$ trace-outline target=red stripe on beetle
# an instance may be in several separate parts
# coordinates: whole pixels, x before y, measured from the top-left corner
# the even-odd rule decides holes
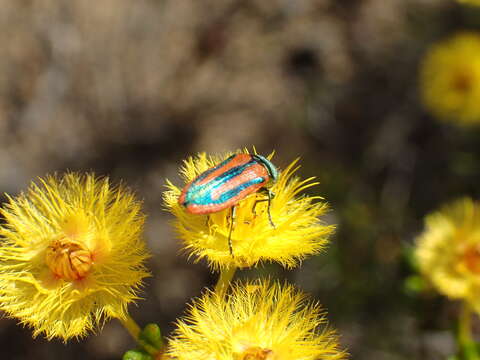
[[[264,166],[258,164],[254,164],[250,166],[242,173],[219,186],[212,195],[212,199],[215,200],[219,198],[222,194],[228,191],[236,188],[249,181],[260,177],[264,178],[264,181],[258,184],[253,184],[240,192],[233,198],[238,198],[242,193],[244,198],[249,193],[254,192],[265,185],[269,178],[268,173]],[[231,202],[230,198],[227,202]]]
[[[187,211],[192,214],[197,214],[199,215],[204,214],[208,214],[216,212],[218,212],[225,209],[224,204],[213,204],[205,205],[191,204],[187,206],[186,207]]]
[[[243,165],[251,161],[252,157],[250,154],[237,154],[234,158],[222,167],[219,168],[214,171],[210,174],[204,179],[196,184],[197,185],[203,185],[214,179],[220,175],[235,167]]]
[[[181,204],[183,204],[185,201],[186,194],[189,188],[190,188],[193,181],[192,181],[185,185],[185,186],[182,191],[180,196],[179,197],[178,202]]]

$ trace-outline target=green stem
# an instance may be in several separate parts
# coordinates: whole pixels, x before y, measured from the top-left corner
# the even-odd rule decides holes
[[[478,351],[474,340],[472,335],[471,328],[472,307],[466,302],[463,302],[459,318],[458,329],[458,341],[460,349],[461,354],[463,355],[462,359],[471,360],[480,360],[480,355]]]
[[[140,327],[132,317],[128,314],[127,315],[125,319],[118,319],[121,323],[129,333],[135,340],[135,341],[139,342],[139,337],[141,329]]]
[[[221,271],[218,281],[215,287],[215,293],[222,296],[224,295],[237,269],[237,267],[233,266],[226,269],[222,270]]]

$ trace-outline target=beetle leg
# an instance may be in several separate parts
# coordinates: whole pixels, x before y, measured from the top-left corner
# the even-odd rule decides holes
[[[268,189],[267,188],[268,200],[268,208],[267,208],[269,220],[270,223],[274,229],[276,228],[273,222],[271,215],[271,210],[270,212],[271,207],[271,203],[272,199],[275,195],[273,192]]]
[[[206,220],[206,224],[205,222],[206,227],[209,227],[210,223],[210,215],[207,215]]]
[[[257,204],[262,202],[269,201],[268,199],[258,199],[257,201],[256,199],[252,208],[252,212],[254,217],[256,217],[257,216],[256,209]]]
[[[236,210],[236,206],[232,206],[231,209],[231,213],[230,228],[228,238],[228,244],[230,253],[233,259],[234,255],[233,252],[233,248],[231,240],[231,238],[234,226],[235,216]]]
[[[252,211],[255,218],[256,214],[256,211],[255,213],[257,203],[261,202],[268,201],[268,205],[267,210],[269,221],[271,225],[274,229],[276,228],[275,224],[274,224],[272,219],[270,210],[271,208],[271,202],[273,198],[275,195],[273,192],[268,189],[265,189],[266,194],[268,197],[269,198],[265,199],[256,200],[252,208]]]

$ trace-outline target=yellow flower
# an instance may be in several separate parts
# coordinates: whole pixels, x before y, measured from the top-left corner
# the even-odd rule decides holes
[[[425,105],[436,117],[461,124],[480,123],[480,34],[472,32],[463,32],[432,46],[428,51],[421,65],[420,75],[421,93]]]
[[[426,228],[417,240],[416,256],[418,260],[421,272],[429,279],[439,292],[453,299],[463,299],[471,303],[478,313],[480,310],[480,204],[469,199],[465,198],[448,205],[437,212],[431,214],[426,217]]]
[[[290,285],[281,286],[277,283],[272,284],[268,281],[257,281],[249,283],[233,285],[225,297],[212,292],[207,292],[190,307],[185,319],[180,319],[169,343],[167,354],[178,360],[311,360],[322,359],[326,360],[343,359],[347,354],[339,348],[337,335],[327,327],[327,319],[317,303],[309,302],[305,295],[297,291]]]
[[[246,197],[236,205],[236,212],[231,237],[233,257],[229,250],[228,239],[231,227],[230,209],[206,215],[189,214],[177,201],[181,190],[167,180],[168,191],[163,194],[167,209],[176,216],[175,227],[185,244],[185,248],[199,259],[206,258],[214,269],[225,269],[231,267],[248,267],[256,265],[260,260],[276,261],[290,268],[309,255],[317,253],[325,246],[329,235],[335,227],[324,224],[317,219],[327,211],[327,203],[320,201],[322,197],[296,196],[305,189],[317,184],[311,177],[303,181],[293,175],[298,168],[296,159],[279,176],[278,181],[270,188],[276,196],[272,199],[270,212],[275,228],[270,222],[268,216],[268,201],[256,202],[256,200],[265,199],[266,195],[258,192]],[[185,161],[181,172],[186,184],[206,170],[222,161],[230,155],[210,157],[203,153]]]
[[[35,336],[43,332],[48,339],[59,337],[65,341],[70,338],[83,336],[110,317],[125,319],[127,312],[127,304],[137,299],[137,294],[143,278],[148,275],[143,263],[147,255],[141,236],[144,220],[139,202],[124,187],[112,188],[107,178],[99,179],[90,174],[82,176],[74,173],[69,173],[60,178],[55,176],[40,180],[41,186],[32,183],[27,193],[10,199],[1,211],[6,221],[0,227],[0,308],[11,317],[19,318],[20,322],[33,328]]]

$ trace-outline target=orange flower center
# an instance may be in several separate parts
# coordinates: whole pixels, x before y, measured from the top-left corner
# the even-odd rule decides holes
[[[247,349],[240,355],[239,360],[273,360],[273,351],[269,349],[265,349],[258,347],[251,347]]]
[[[465,72],[458,72],[454,78],[453,81],[453,87],[458,91],[464,93],[469,92],[472,86],[472,79],[470,75],[469,77],[469,74]]]
[[[467,248],[463,254],[461,259],[463,263],[469,271],[476,274],[480,274],[480,249],[476,246],[472,246],[468,248]]]
[[[82,279],[88,274],[93,262],[91,252],[79,243],[67,240],[67,239],[54,240],[47,249],[46,256],[46,263],[55,276],[68,281],[72,281]]]

